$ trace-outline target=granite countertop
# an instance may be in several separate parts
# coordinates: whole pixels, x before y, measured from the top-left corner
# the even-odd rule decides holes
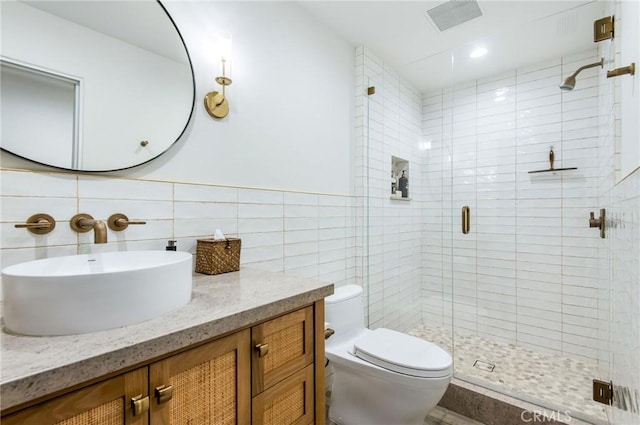
[[[192,301],[186,306],[151,320],[121,328],[79,335],[48,337],[33,337],[12,335],[3,331],[1,335],[1,367],[0,390],[2,410],[33,400],[59,390],[133,366],[174,351],[221,335],[317,301],[333,293],[333,285],[326,282],[243,268],[241,271],[212,276],[194,275]]]

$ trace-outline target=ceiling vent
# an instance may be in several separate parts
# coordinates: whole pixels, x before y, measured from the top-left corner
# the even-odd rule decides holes
[[[478,3],[474,0],[451,0],[427,11],[426,15],[441,32],[483,15],[479,7]]]

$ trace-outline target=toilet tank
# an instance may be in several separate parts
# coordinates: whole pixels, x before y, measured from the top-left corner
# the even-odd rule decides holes
[[[330,327],[339,335],[347,331],[364,328],[364,311],[362,293],[362,287],[351,284],[336,288],[334,294],[325,298],[325,320],[330,323]]]

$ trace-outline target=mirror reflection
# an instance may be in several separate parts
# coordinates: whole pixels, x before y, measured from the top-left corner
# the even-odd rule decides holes
[[[183,133],[193,111],[195,91],[192,69],[188,53],[179,32],[163,6],[158,1],[132,1],[1,1],[2,70],[1,119],[3,124],[1,142],[3,150],[40,163],[66,169],[88,171],[107,171],[127,168],[147,162],[165,152]]]

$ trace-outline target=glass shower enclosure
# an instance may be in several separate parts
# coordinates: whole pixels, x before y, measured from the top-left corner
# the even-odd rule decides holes
[[[610,41],[598,44],[588,37],[577,51],[575,39],[585,35],[573,27],[596,20],[615,7],[614,3],[592,2],[510,31],[485,37],[411,64],[408,72],[423,75],[426,83],[417,89],[365,47],[357,57],[364,94],[358,117],[362,124],[357,169],[359,196],[363,217],[363,278],[368,304],[369,328],[385,327],[409,333],[435,343],[450,352],[454,360],[454,378],[556,411],[562,420],[580,419],[593,423],[616,423],[609,408],[592,400],[593,379],[606,379],[621,372],[622,362],[616,365],[611,340],[629,338],[637,348],[640,335],[637,327],[612,329],[617,317],[612,305],[612,253],[616,243],[588,225],[590,216],[611,205],[611,194],[616,183],[612,173],[610,133],[616,119],[610,102],[614,88],[599,65],[580,72],[574,90],[560,90],[561,81],[584,65],[613,60],[616,48]],[[482,61],[500,60],[504,65],[499,73],[485,71]],[[517,36],[522,42],[518,51],[511,50],[503,41]],[[489,50],[485,58],[473,58],[471,53],[480,46]],[[529,62],[521,56],[535,49],[544,51]]]

